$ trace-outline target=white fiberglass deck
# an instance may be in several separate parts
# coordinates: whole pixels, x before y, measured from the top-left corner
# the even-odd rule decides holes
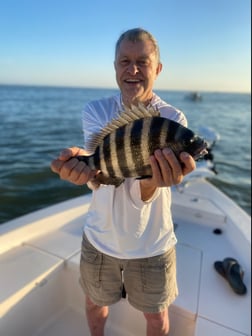
[[[37,220],[35,214],[24,216],[22,225],[14,235],[8,234],[0,236],[0,246],[4,250],[0,257],[1,276],[0,281],[0,336],[89,336],[84,310],[84,296],[78,283],[80,250],[83,221],[82,215],[88,204],[88,198],[80,198],[71,202],[40,211]],[[250,266],[249,243],[240,236],[233,237],[236,231],[229,228],[230,224],[226,215],[219,207],[211,198],[196,199],[192,189],[191,193],[174,195],[173,208],[178,241],[177,248],[178,282],[180,294],[170,309],[171,325],[170,336],[250,336],[250,303],[251,291]],[[129,306],[127,300],[123,299],[111,308],[111,314],[106,327],[106,336],[145,336],[145,322],[141,313]],[[248,292],[246,296],[237,296],[229,286],[215,271],[213,267],[214,261],[223,259],[226,257],[234,257],[239,260],[245,271],[244,280],[247,286]],[[223,231],[220,235],[212,233],[217,227]],[[239,250],[238,244],[248,245]],[[19,223],[14,221],[10,224],[14,227]],[[7,241],[13,248],[8,251]],[[40,228],[43,221],[44,231]],[[31,220],[34,225],[30,227]],[[197,206],[200,201],[201,207]]]

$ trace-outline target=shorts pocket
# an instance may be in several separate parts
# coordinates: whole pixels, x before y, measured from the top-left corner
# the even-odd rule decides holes
[[[143,291],[150,294],[159,294],[165,291],[169,286],[170,273],[174,271],[174,264],[176,261],[175,256],[175,252],[173,249],[160,256],[155,257],[147,258],[142,268],[142,273]]]
[[[83,283],[92,283],[96,288],[100,287],[101,270],[102,266],[103,255],[91,245],[85,237],[83,239],[81,253],[80,268],[81,278]]]

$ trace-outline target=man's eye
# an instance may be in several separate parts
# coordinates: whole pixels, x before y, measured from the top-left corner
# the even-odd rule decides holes
[[[137,62],[139,66],[145,66],[149,63],[145,60],[142,60]]]
[[[120,64],[121,63],[123,65],[128,65],[129,63],[129,61],[127,60],[121,60]]]

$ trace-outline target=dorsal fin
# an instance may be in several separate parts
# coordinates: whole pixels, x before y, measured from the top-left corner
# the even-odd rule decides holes
[[[112,132],[118,128],[128,124],[136,120],[148,117],[160,116],[160,113],[158,109],[156,109],[152,106],[146,108],[143,104],[139,103],[136,107],[136,105],[131,105],[131,107],[125,107],[124,111],[119,112],[118,116],[110,121],[101,131],[93,135],[93,136],[89,143],[89,151],[94,152],[97,146],[103,141],[104,137]]]

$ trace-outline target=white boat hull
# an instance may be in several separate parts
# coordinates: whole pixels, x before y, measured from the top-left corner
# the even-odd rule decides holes
[[[250,318],[251,314],[251,264],[250,260],[251,236],[250,217],[233,202],[208,182],[201,179],[173,189],[173,210],[177,239],[177,255],[179,296],[170,308],[171,327],[170,336],[249,336],[251,328]],[[78,336],[89,335],[84,306],[84,295],[79,284],[79,264],[83,217],[88,208],[91,195],[86,195],[47,208],[16,219],[0,226],[0,267],[1,271],[0,286],[0,336]],[[142,314],[130,306],[126,298],[111,307],[110,315],[106,327],[106,336],[145,336],[145,321]],[[213,268],[213,262],[228,257],[235,257],[245,270],[244,281],[247,287],[247,294],[243,296],[235,294],[227,282]]]

